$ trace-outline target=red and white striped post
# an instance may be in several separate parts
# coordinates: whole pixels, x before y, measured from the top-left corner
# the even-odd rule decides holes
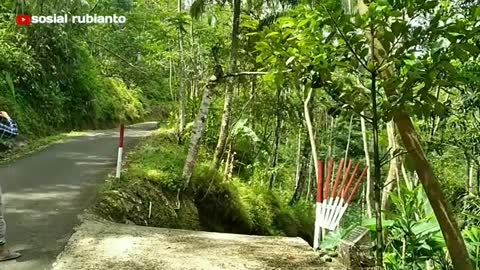
[[[357,174],[360,164],[361,163],[357,163],[351,176],[349,180],[348,181],[350,171],[353,164],[351,160],[350,160],[346,169],[342,182],[340,186],[340,189],[337,194],[337,200],[335,204],[334,205],[334,210],[332,215],[331,218],[332,221],[335,221],[338,217],[340,213],[341,209],[345,202],[348,191],[351,185]]]
[[[323,205],[321,213],[319,218],[320,220],[320,224],[322,228],[325,228],[325,219],[326,213],[330,206],[328,203],[330,195],[329,193],[330,191],[331,180],[333,176],[334,160],[330,159],[328,166],[326,183],[324,187],[322,187],[324,193],[323,200]]]
[[[335,230],[338,226],[340,222],[340,221],[349,205],[354,198],[359,188],[361,183],[367,172],[368,168],[366,166],[356,183],[353,189],[349,195],[348,200],[347,197],[348,191],[352,183],[349,183],[349,184],[346,188],[342,199],[345,200],[345,204],[342,206],[340,206],[341,204],[337,207],[335,215],[333,220],[329,221],[328,225],[328,229],[333,230]],[[353,179],[354,175],[352,175]]]
[[[332,210],[327,218],[327,220],[334,220],[334,216],[335,217],[337,212],[340,205],[343,205],[342,195],[343,195],[344,188],[347,183],[347,181],[351,168],[353,164],[352,160],[349,160],[348,164],[344,173],[343,178],[340,185],[340,187],[337,191],[337,188],[334,188],[335,192],[334,196],[336,196],[335,200],[333,204],[333,210]],[[342,170],[344,164],[341,164]],[[357,164],[357,170],[359,165],[360,164]]]
[[[324,166],[323,161],[319,160],[317,161],[318,167],[318,174],[317,178],[318,184],[317,188],[316,209],[315,221],[314,236],[313,247],[316,251],[319,247],[319,243],[321,239],[321,222],[320,217],[323,210],[323,190],[324,170]]]
[[[328,222],[332,213],[335,211],[334,203],[338,203],[337,190],[341,176],[343,171],[344,161],[345,160],[341,159],[336,175],[335,180],[333,183],[334,184],[331,195],[327,203],[328,207],[325,212],[323,218],[324,221]],[[329,224],[327,223],[323,226],[328,228],[329,227],[325,226]]]
[[[122,159],[123,155],[124,139],[124,124],[122,124],[120,125],[119,142],[117,162],[116,174],[116,178],[119,179],[121,175]]]
[[[336,173],[334,182],[333,179],[334,160],[332,158],[328,164],[326,181],[324,186],[324,165],[321,160],[317,161],[319,169],[317,195],[315,223],[314,238],[313,244],[314,249],[318,249],[321,236],[321,229],[335,230],[338,226],[340,221],[349,205],[355,196],[364,177],[369,167],[365,167],[361,175],[355,180],[361,163],[357,163],[353,172],[349,178],[349,176],[353,163],[350,159],[344,172],[345,160],[341,160]],[[355,185],[351,191],[350,190],[355,182]],[[331,186],[333,183],[333,186],[330,194]]]

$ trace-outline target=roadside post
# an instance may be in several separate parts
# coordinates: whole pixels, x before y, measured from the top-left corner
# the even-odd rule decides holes
[[[122,159],[123,155],[124,139],[124,133],[125,129],[124,124],[121,124],[120,127],[119,137],[118,150],[117,162],[116,173],[116,178],[119,179],[121,175]]]
[[[337,229],[348,207],[352,202],[369,168],[365,167],[362,173],[357,177],[361,165],[358,162],[352,174],[350,174],[353,163],[352,159],[349,161],[344,172],[345,159],[340,161],[334,181],[332,182],[334,170],[334,160],[330,159],[328,163],[326,180],[324,178],[325,162],[318,160],[318,164],[319,170],[317,178],[318,183],[317,188],[316,210],[313,246],[315,250],[319,249],[320,243],[325,236],[326,230],[333,231]]]

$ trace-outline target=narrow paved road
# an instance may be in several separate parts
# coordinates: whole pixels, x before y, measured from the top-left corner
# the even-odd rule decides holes
[[[98,186],[110,172],[114,171],[117,152],[118,131],[114,130],[88,132],[85,136],[70,139],[62,143],[53,145],[35,154],[6,165],[0,165],[0,185],[3,191],[3,202],[5,206],[7,226],[7,239],[12,249],[22,252],[23,256],[16,261],[0,262],[0,270],[49,270],[56,257],[61,251],[73,232],[73,228],[78,222],[77,215],[90,205],[95,197]],[[127,127],[126,133],[125,150],[127,151],[143,137],[149,134],[158,124],[152,122]]]

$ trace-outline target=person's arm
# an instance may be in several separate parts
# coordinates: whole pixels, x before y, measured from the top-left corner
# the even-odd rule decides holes
[[[1,118],[6,120],[6,123],[4,123],[0,122],[0,138],[12,138],[18,136],[19,132],[18,133],[18,128],[16,122],[12,119],[10,117],[7,113],[2,111],[1,113],[0,111],[0,116]]]

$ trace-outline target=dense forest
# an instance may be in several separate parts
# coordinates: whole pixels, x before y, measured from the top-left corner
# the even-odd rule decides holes
[[[338,230],[326,234],[321,244],[322,249],[334,249],[342,237],[355,226],[362,225],[371,230],[376,263],[390,269],[479,269],[480,257],[480,4],[477,0],[434,0],[424,1],[399,0],[356,1],[248,0],[216,1],[118,0],[24,1],[4,0],[0,5],[0,109],[7,111],[18,121],[23,137],[33,139],[72,130],[109,127],[119,123],[155,119],[163,123],[161,128],[129,157],[129,166],[121,184],[113,181],[106,186],[98,211],[116,221],[128,220],[143,225],[273,235],[300,236],[312,243],[315,201],[319,168],[317,160],[353,160],[369,167],[366,178]],[[74,14],[124,15],[128,20],[123,24],[41,24],[24,27],[15,26],[16,14]],[[175,204],[157,215],[156,224],[145,224],[144,220],[116,202],[125,200],[143,207],[145,203],[133,197],[152,196],[161,188],[165,198],[157,198],[158,203],[169,201]]]

